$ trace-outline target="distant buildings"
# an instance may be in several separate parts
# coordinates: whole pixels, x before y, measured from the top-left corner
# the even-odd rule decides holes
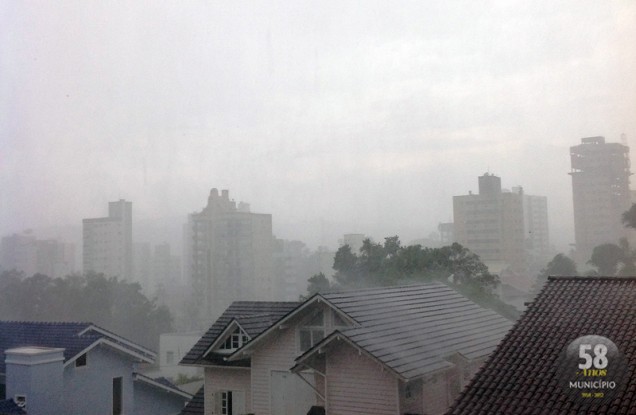
[[[362,248],[364,240],[370,238],[363,234],[344,234],[343,238],[339,240],[339,245],[342,246],[347,245],[351,248],[351,252],[357,255],[360,253],[360,249]]]
[[[3,237],[0,244],[0,267],[4,270],[13,270],[22,271],[27,278],[38,273],[54,278],[63,277],[75,271],[75,246],[54,239],[38,240],[32,231],[28,230],[24,232]]]
[[[235,300],[268,300],[276,296],[273,278],[273,249],[272,218],[270,214],[261,214],[251,213],[248,204],[242,202],[237,205],[229,196],[229,190],[222,190],[220,195],[217,189],[212,189],[208,198],[207,206],[200,212],[189,215],[189,221],[184,233],[186,245],[185,250],[190,256],[186,261],[195,296],[196,305],[205,325],[216,318]]]
[[[84,272],[92,271],[104,274],[108,276],[116,276],[129,280],[132,276],[133,257],[132,228],[132,203],[124,200],[114,202],[109,202],[109,213],[108,217],[99,218],[83,219],[83,268]]]
[[[621,221],[622,213],[628,210],[631,205],[629,185],[630,167],[629,146],[618,143],[606,143],[604,137],[591,137],[581,139],[581,144],[570,147],[572,185],[575,229],[576,257],[578,262],[583,263],[590,259],[594,247],[606,243],[616,243],[622,237],[627,235]]]
[[[523,275],[534,262],[544,264],[549,252],[549,239],[546,197],[525,195],[521,187],[516,187],[511,191],[502,190],[500,177],[487,173],[478,178],[479,193],[453,197],[454,223],[454,240],[477,254],[492,272],[499,273],[504,270],[509,274]],[[530,288],[531,281],[517,281],[512,284],[526,290]]]

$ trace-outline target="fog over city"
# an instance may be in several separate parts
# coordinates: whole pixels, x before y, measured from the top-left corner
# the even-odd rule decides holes
[[[230,189],[231,198],[250,203],[253,212],[272,213],[275,236],[334,248],[343,232],[365,233],[377,239],[398,234],[403,242],[428,236],[440,223],[453,221],[452,196],[477,191],[477,176],[489,171],[501,177],[503,188],[521,185],[529,194],[547,196],[551,243],[564,253],[574,240],[569,149],[584,137],[602,135],[609,142],[620,142],[623,132],[634,147],[636,136],[636,1],[622,1],[352,2],[274,2],[1,2],[0,7],[0,189],[0,234],[63,226],[81,227],[81,218],[104,216],[107,201],[122,199],[133,201],[135,221],[171,222],[178,231],[189,213],[203,209],[211,188]],[[177,235],[158,235],[156,239],[181,238]]]

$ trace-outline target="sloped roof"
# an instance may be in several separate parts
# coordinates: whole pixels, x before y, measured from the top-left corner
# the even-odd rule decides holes
[[[444,284],[434,283],[405,286],[375,288],[322,295],[326,300],[354,319],[360,325],[340,330],[335,336],[341,335],[385,365],[403,379],[412,379],[452,365],[446,358],[457,352],[469,360],[486,356],[492,352],[498,343],[512,326],[512,322],[491,310],[483,308]],[[332,339],[332,335],[297,359],[299,363]]]
[[[64,358],[65,362],[73,358],[96,342],[106,339],[120,347],[131,352],[138,353],[149,358],[153,357],[150,351],[88,322],[33,322],[11,321],[0,321],[0,373],[5,373],[5,350],[26,346],[33,346],[57,348],[64,348]]]
[[[467,414],[473,415],[490,414],[562,414],[589,413],[589,407],[579,406],[585,403],[572,403],[560,387],[557,374],[559,357],[570,343],[579,337],[590,335],[597,335],[609,338],[627,358],[629,378],[625,379],[626,385],[613,400],[594,409],[594,414],[636,414],[636,277],[550,277],[539,294],[447,413],[452,415]]]
[[[202,386],[197,392],[191,400],[190,400],[179,414],[180,415],[204,415],[204,387]]]
[[[160,389],[166,392],[176,394],[183,397],[190,400],[193,396],[189,393],[181,389],[165,377],[161,377],[153,378],[146,376],[140,373],[134,373],[134,380],[142,382],[147,385]]]
[[[207,359],[203,356],[216,339],[232,320],[237,320],[241,326],[252,339],[301,304],[297,302],[271,302],[249,301],[236,301],[231,304],[202,337],[183,358],[180,363],[183,364],[194,364],[219,363],[212,357]]]

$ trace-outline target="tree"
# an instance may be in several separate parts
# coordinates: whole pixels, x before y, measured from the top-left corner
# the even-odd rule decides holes
[[[622,223],[626,226],[624,227],[632,228],[636,229],[636,204],[632,204],[632,205],[629,210],[628,210],[622,214]]]
[[[322,272],[314,275],[307,280],[309,284],[307,290],[310,296],[316,293],[320,293],[324,292],[329,291],[330,287],[330,282]]]
[[[598,275],[609,276],[613,276],[617,274],[619,269],[619,265],[625,260],[624,250],[620,246],[611,243],[607,243],[594,247],[590,260],[587,263],[596,267]]]
[[[149,299],[142,294],[140,285],[115,278],[107,278],[101,274],[71,275],[64,278],[53,279],[45,275],[37,274],[21,280],[16,274],[4,273],[0,276],[2,287],[0,291],[0,318],[5,319],[40,321],[89,321],[148,347],[157,348],[160,333],[172,331],[173,317],[165,306],[157,306],[155,299]]]
[[[559,253],[547,264],[545,268],[541,270],[539,277],[546,280],[548,276],[574,276],[578,274],[577,268],[575,263],[572,259],[561,253]]]

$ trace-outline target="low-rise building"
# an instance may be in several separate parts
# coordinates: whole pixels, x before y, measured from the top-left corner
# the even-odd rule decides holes
[[[85,415],[102,414],[165,415],[178,414],[192,395],[183,392],[165,379],[153,379],[139,373],[139,364],[153,363],[156,357],[155,353],[122,337],[89,323],[8,322],[0,320],[0,378],[2,382],[2,399],[12,400],[27,411],[28,415],[45,415],[70,414]]]
[[[491,310],[482,308],[442,283],[375,288],[339,293],[317,294],[303,302],[236,302],[231,305],[184,358],[181,364],[203,366],[205,371],[204,414],[233,415],[247,413],[263,415],[307,414],[312,408],[331,414],[392,414],[416,413],[437,414],[443,413],[513,324]]]

